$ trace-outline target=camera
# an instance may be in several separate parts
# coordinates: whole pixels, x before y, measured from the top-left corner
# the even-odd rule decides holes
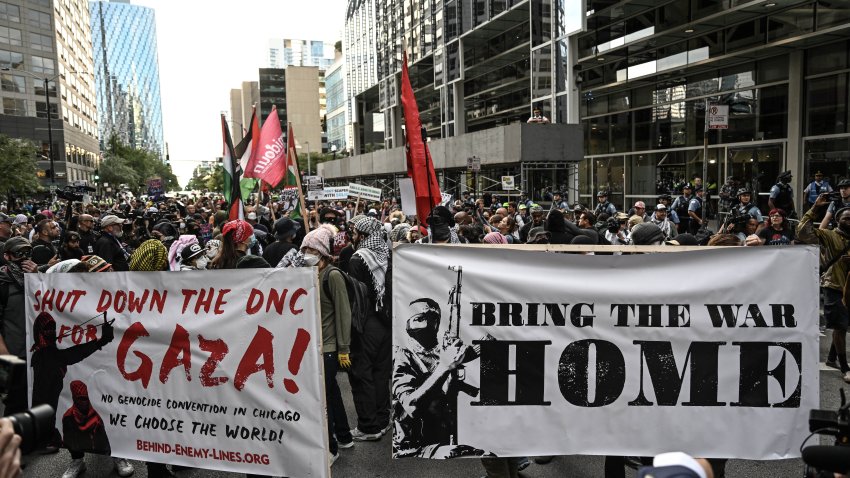
[[[66,188],[57,190],[56,194],[59,199],[70,201],[83,202],[83,194],[74,190],[74,189],[67,187]]]
[[[50,405],[42,404],[23,412],[11,415],[7,417],[13,426],[14,432],[22,437],[20,449],[22,454],[27,454],[37,449],[45,447],[52,437],[55,426],[54,411]],[[0,392],[5,394],[9,392],[9,388],[13,385],[16,376],[25,376],[27,362],[13,355],[0,355]]]
[[[840,192],[838,191],[833,191],[828,193],[828,198],[830,202],[843,202],[843,199]]]
[[[621,223],[616,217],[609,217],[606,222],[607,231],[612,234],[616,234],[620,231]]]
[[[823,446],[817,445],[802,448],[802,457],[805,464],[814,469],[808,469],[805,476],[810,477],[833,476],[833,473],[850,473],[850,405],[846,401],[845,389],[840,389],[841,404],[838,410],[830,410],[814,409],[810,411],[809,422],[809,428],[812,435],[817,434],[835,437],[834,445]]]

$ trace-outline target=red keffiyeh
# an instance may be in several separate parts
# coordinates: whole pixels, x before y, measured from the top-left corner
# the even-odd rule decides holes
[[[91,406],[87,390],[86,384],[79,380],[73,380],[70,385],[72,396],[73,404],[64,415],[64,417],[72,417],[79,430],[85,432],[91,432],[98,427],[102,427],[103,424],[101,419]]]
[[[233,231],[233,239],[236,244],[245,242],[253,235],[254,231],[250,223],[239,219],[238,219],[227,222],[222,229],[222,235],[226,235],[232,231]]]

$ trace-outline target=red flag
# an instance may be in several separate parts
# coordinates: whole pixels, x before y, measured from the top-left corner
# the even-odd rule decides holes
[[[404,50],[401,81],[401,98],[405,120],[407,171],[408,176],[412,179],[416,201],[417,216],[422,223],[427,223],[427,218],[433,207],[441,203],[441,194],[432,159],[423,135],[418,108],[409,77],[406,52]]]
[[[273,106],[262,127],[258,143],[254,147],[245,172],[245,176],[262,180],[273,187],[277,186],[286,174],[286,157],[281,126],[275,106]]]

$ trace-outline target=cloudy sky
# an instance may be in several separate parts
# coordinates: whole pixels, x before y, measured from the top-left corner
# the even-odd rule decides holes
[[[341,40],[347,0],[242,0],[235,2],[200,0],[131,0],[132,4],[154,8],[156,14],[163,117],[165,140],[168,144],[172,167],[182,186],[186,184],[198,162],[221,156],[221,136],[220,113],[229,110],[229,90],[240,87],[242,81],[258,81],[258,68],[266,67],[268,39],[279,38],[334,41]]]

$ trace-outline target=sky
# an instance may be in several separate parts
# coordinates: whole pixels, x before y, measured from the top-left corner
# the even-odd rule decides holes
[[[131,0],[132,4],[154,8],[156,19],[164,134],[169,150],[172,168],[182,186],[186,185],[199,161],[212,161],[222,153],[220,113],[230,109],[229,94],[231,89],[241,87],[242,81],[258,81],[258,69],[267,66],[268,39],[287,38],[335,42],[341,39],[348,0],[242,0],[235,2],[200,0]]]

